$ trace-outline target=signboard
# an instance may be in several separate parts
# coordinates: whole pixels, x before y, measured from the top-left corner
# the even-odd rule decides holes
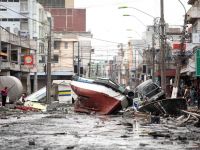
[[[178,42],[174,43],[173,43],[172,47],[173,49],[184,50],[186,49],[186,44],[184,42],[183,47],[182,49],[181,47],[181,43],[176,43]]]
[[[195,60],[196,64],[195,63],[196,66],[196,76],[200,76],[200,48],[197,48],[196,51],[195,56],[196,62]]]
[[[25,55],[24,58],[24,65],[33,65],[33,56],[31,55]]]

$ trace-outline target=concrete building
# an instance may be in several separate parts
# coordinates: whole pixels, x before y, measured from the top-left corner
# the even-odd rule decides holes
[[[56,32],[86,32],[86,9],[80,9],[74,8],[74,0],[38,0],[45,8],[46,10],[50,12],[53,18],[54,22],[53,27],[53,31]]]
[[[31,87],[30,72],[36,72],[36,67],[33,65],[26,65],[24,59],[27,56],[35,56],[36,48],[36,42],[32,40],[18,36],[9,32],[9,31],[4,28],[0,27],[0,42],[1,52],[0,70],[1,68],[0,75],[3,76],[14,76],[20,79],[22,82],[24,90],[23,92],[30,94],[31,92]]]
[[[188,4],[192,6],[191,7],[187,12],[187,22],[192,25],[191,26],[190,28],[191,30],[187,36],[192,39],[191,40],[189,44],[190,44],[188,51],[192,52],[193,55],[189,57],[188,58],[185,65],[184,64],[181,71],[181,75],[186,77],[184,78],[188,79],[183,83],[185,84],[194,86],[198,91],[200,88],[199,71],[198,72],[199,64],[198,66],[199,59],[197,55],[198,54],[197,50],[200,46],[200,1],[198,0],[188,0]]]
[[[57,32],[52,36],[54,36],[53,47],[52,46],[53,51],[51,63],[51,79],[54,80],[70,80],[73,75],[79,73],[77,72],[78,58],[78,54],[79,52],[79,56],[80,72],[81,76],[88,77],[89,69],[90,56],[91,44],[90,40],[91,36],[91,34],[86,32],[85,33],[81,33],[59,32],[61,33]],[[46,83],[46,70],[37,73],[38,76],[39,88],[42,88]],[[45,69],[45,67],[42,68]],[[84,38],[87,37],[89,38]]]
[[[37,90],[37,72],[40,65],[39,60],[41,59],[41,55],[45,55],[46,57],[46,53],[47,47],[46,49],[47,42],[46,38],[49,33],[50,29],[49,28],[49,22],[48,18],[52,17],[51,16],[48,12],[46,12],[42,6],[35,0],[15,0],[11,1],[1,1],[0,11],[1,13],[0,19],[1,18],[0,24],[5,30],[1,32],[7,31],[7,34],[10,35],[14,36],[15,34],[15,41],[20,40],[20,42],[15,44],[19,44],[12,47],[12,42],[10,40],[6,41],[11,44],[11,47],[8,48],[7,51],[11,50],[11,54],[8,54],[8,57],[14,58],[19,61],[18,62],[19,64],[23,64],[23,59],[25,55],[30,55],[33,57],[34,61],[33,65],[24,65],[29,68],[27,69],[29,70],[26,79],[30,80],[28,84],[24,84],[24,87],[27,87],[27,91],[24,91],[28,93],[28,94],[32,92]],[[4,51],[5,44],[2,42],[6,42],[2,40],[1,39],[1,43],[2,51]],[[29,43],[27,47],[22,47],[22,43],[25,41]],[[30,73],[34,74],[32,79],[31,80]],[[14,54],[18,56],[12,56],[12,53],[16,53]],[[19,69],[19,74],[21,74],[20,70]],[[8,61],[10,61],[9,58]]]
[[[143,64],[143,59],[146,59],[143,56],[143,50],[146,49],[147,45],[146,41],[141,39],[132,39],[134,40],[129,40],[128,43],[128,49],[127,47],[128,54],[127,52],[128,56],[128,64],[129,68],[128,66],[129,72],[129,81],[130,79],[129,84],[131,87],[135,87],[139,84],[141,76],[141,72],[137,69],[139,69],[139,65],[142,64]]]
[[[80,71],[82,76],[89,77],[89,64],[91,56],[91,40],[92,36],[91,33],[86,31],[86,9],[78,9],[74,8],[74,0],[38,0],[38,2],[42,4],[45,8],[45,9],[51,13],[54,22],[53,27],[54,34],[52,38],[52,42],[54,46],[52,50],[53,55],[51,56],[54,58],[52,64],[52,79],[71,79],[71,76],[77,73],[78,59],[79,56]],[[41,81],[43,81],[45,73],[43,72],[39,77]]]

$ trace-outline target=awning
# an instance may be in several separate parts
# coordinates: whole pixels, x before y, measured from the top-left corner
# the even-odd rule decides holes
[[[187,67],[181,69],[180,73],[190,73],[195,72],[195,64],[194,60],[192,60],[190,59],[188,64]]]
[[[168,69],[165,71],[165,75],[168,77],[172,77],[175,76],[176,72],[176,70],[174,69]],[[155,73],[155,76],[161,76],[161,75],[160,71],[159,71]]]
[[[52,77],[53,75],[58,76],[71,76],[75,74],[71,71],[54,71],[56,72],[52,71],[51,73]],[[37,75],[40,76],[46,76],[46,73],[44,72],[38,72]],[[34,73],[31,73],[31,75],[34,75]]]

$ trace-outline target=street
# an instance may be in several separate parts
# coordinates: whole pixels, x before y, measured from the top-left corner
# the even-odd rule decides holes
[[[25,150],[29,149],[40,150],[64,150],[69,149],[80,150],[78,149],[87,150],[100,150],[110,149],[117,150],[140,149],[200,149],[200,136],[198,128],[193,127],[189,125],[181,127],[176,124],[173,118],[165,119],[161,118],[161,124],[149,124],[145,119],[129,117],[128,118],[122,115],[102,116],[91,114],[92,115],[74,113],[72,108],[68,106],[67,111],[60,110],[48,113],[33,112],[25,113],[21,113],[5,117],[0,119],[0,150]]]

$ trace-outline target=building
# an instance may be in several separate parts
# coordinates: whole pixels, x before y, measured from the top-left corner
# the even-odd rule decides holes
[[[127,50],[128,58],[128,64],[130,84],[128,84],[132,87],[136,87],[140,82],[141,78],[144,78],[141,76],[144,76],[144,72],[143,74],[139,69],[140,64],[142,64],[146,65],[143,60],[144,59],[146,59],[143,56],[143,50],[146,49],[147,45],[147,42],[145,40],[139,39],[133,39],[128,41],[128,46]],[[146,73],[145,74],[146,76]]]
[[[186,62],[184,66],[182,67],[181,72],[181,76],[186,76],[184,77],[188,79],[184,82],[185,85],[194,86],[198,91],[200,88],[200,78],[199,80],[200,73],[198,67],[199,69],[199,63],[198,65],[199,60],[198,53],[199,53],[200,41],[200,1],[198,0],[188,0],[188,4],[192,6],[191,7],[187,12],[187,20],[188,24],[191,24],[190,31],[188,35],[187,33],[188,38],[191,39],[190,43],[187,44],[191,45],[188,47],[188,51],[192,52],[192,56],[188,57],[185,62]]]
[[[47,12],[46,12],[42,6],[34,0],[18,0],[8,1],[6,0],[1,2],[0,10],[1,14],[1,18],[0,25],[2,26],[1,31],[1,44],[2,51],[8,53],[7,59],[8,63],[14,63],[19,65],[23,65],[27,68],[26,77],[27,81],[22,80],[24,88],[28,90],[23,91],[28,94],[37,89],[37,74],[39,63],[40,58],[42,54],[46,55],[47,36],[50,30],[49,25],[49,18],[52,16]],[[6,70],[8,75],[12,75],[20,77],[21,75],[23,78],[23,70],[17,69],[18,75],[15,75],[15,73],[12,73],[12,68]],[[24,65],[24,56],[30,56],[34,59],[33,64],[29,65]],[[8,41],[4,41],[4,35],[5,33]],[[31,80],[30,73],[35,74]],[[26,42],[26,46],[22,45]],[[14,39],[9,39],[12,37]],[[4,69],[1,71],[5,71]]]
[[[42,4],[45,8],[45,9],[51,13],[53,20],[53,28],[54,34],[52,38],[52,42],[54,46],[52,49],[53,56],[52,67],[52,79],[54,80],[59,79],[57,80],[66,79],[71,79],[72,75],[78,73],[77,68],[78,64],[79,64],[80,70],[81,76],[89,77],[89,65],[91,54],[91,40],[92,36],[91,33],[86,31],[86,9],[78,9],[74,8],[74,0],[38,0],[38,2]],[[45,72],[40,73],[39,80],[44,82],[44,78]],[[79,58],[79,63],[78,62],[78,56]]]

